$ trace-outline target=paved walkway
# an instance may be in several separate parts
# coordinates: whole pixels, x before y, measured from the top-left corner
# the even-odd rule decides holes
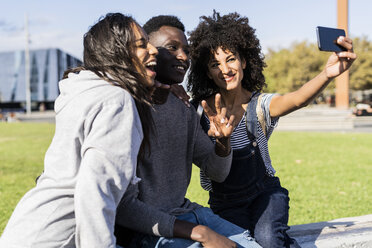
[[[16,119],[17,121],[26,122],[38,122],[55,123],[55,112],[51,110],[46,111],[42,112],[36,111],[30,113],[32,114],[20,113],[16,113]]]
[[[352,110],[339,110],[332,108],[321,106],[313,106],[304,108],[294,112],[286,116],[280,118],[277,130],[288,131],[299,131],[344,132],[372,132],[372,116],[359,116],[359,117],[352,115]]]
[[[365,116],[359,117],[353,116],[351,110],[339,110],[332,108],[321,106],[310,106],[312,107],[303,108],[288,115],[280,118],[277,130],[286,131],[310,131],[333,132],[372,132],[372,116]],[[27,122],[42,122],[55,123],[55,115],[54,111],[46,111],[44,112],[33,112],[29,115],[22,113],[16,113],[17,120]]]

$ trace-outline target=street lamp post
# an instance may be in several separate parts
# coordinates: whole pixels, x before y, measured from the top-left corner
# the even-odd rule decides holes
[[[28,22],[28,17],[26,13],[25,18],[25,34],[26,38],[25,49],[25,78],[26,106],[26,111],[27,115],[30,115],[31,113],[31,99],[30,80],[30,61],[29,42]]]
[[[336,85],[335,100],[336,108],[341,109],[348,109],[349,107],[349,72],[348,70],[336,78]],[[344,29],[346,33],[347,37],[348,35],[348,0],[337,0],[337,8],[338,28]]]

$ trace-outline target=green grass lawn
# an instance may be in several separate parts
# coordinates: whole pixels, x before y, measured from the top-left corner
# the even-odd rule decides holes
[[[0,233],[5,226],[7,221],[20,198],[31,188],[35,185],[35,178],[43,171],[43,165],[44,155],[50,143],[54,133],[54,124],[12,123],[0,123]]]
[[[273,164],[283,184],[290,192],[290,224],[297,224],[321,221],[344,217],[371,214],[372,190],[372,134],[342,133],[288,132],[275,132],[272,137],[269,144]],[[12,123],[0,123],[0,233],[1,233],[15,206],[24,193],[35,185],[35,178],[42,172],[44,155],[51,141],[54,130],[54,124]],[[192,200],[207,206],[208,194],[199,187],[198,169],[194,169],[192,180],[187,196]]]

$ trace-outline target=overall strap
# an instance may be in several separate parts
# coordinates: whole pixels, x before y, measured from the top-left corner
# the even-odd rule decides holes
[[[260,93],[256,92],[258,93],[251,93],[253,94],[251,97],[250,101],[247,106],[245,113],[246,121],[246,126],[247,132],[249,139],[254,140],[258,137],[257,128],[257,121],[258,121],[256,112],[257,100]]]
[[[267,137],[266,121],[265,118],[263,111],[261,107],[262,98],[263,94],[259,94],[257,101],[257,105],[256,110],[257,117],[262,130],[265,136]]]

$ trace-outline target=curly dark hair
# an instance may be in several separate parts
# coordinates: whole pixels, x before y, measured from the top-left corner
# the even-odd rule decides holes
[[[170,15],[159,15],[154,17],[153,17],[146,22],[143,26],[143,28],[146,32],[148,34],[158,31],[162,26],[169,26],[177,28],[185,32],[185,28],[183,24],[179,19],[178,17]]]
[[[242,87],[250,92],[257,91],[261,91],[266,85],[263,70],[265,66],[264,57],[261,51],[260,43],[255,34],[255,30],[248,23],[248,18],[242,17],[236,12],[221,16],[218,12],[214,11],[213,15],[209,17],[205,16],[200,17],[201,20],[196,29],[189,33],[189,39],[191,51],[191,64],[187,87],[195,101],[199,101],[219,92],[218,86],[207,75],[208,68],[207,64],[220,46],[223,50],[228,50],[233,53],[237,53],[241,59],[246,61],[246,68],[243,70],[244,74],[242,81]]]

